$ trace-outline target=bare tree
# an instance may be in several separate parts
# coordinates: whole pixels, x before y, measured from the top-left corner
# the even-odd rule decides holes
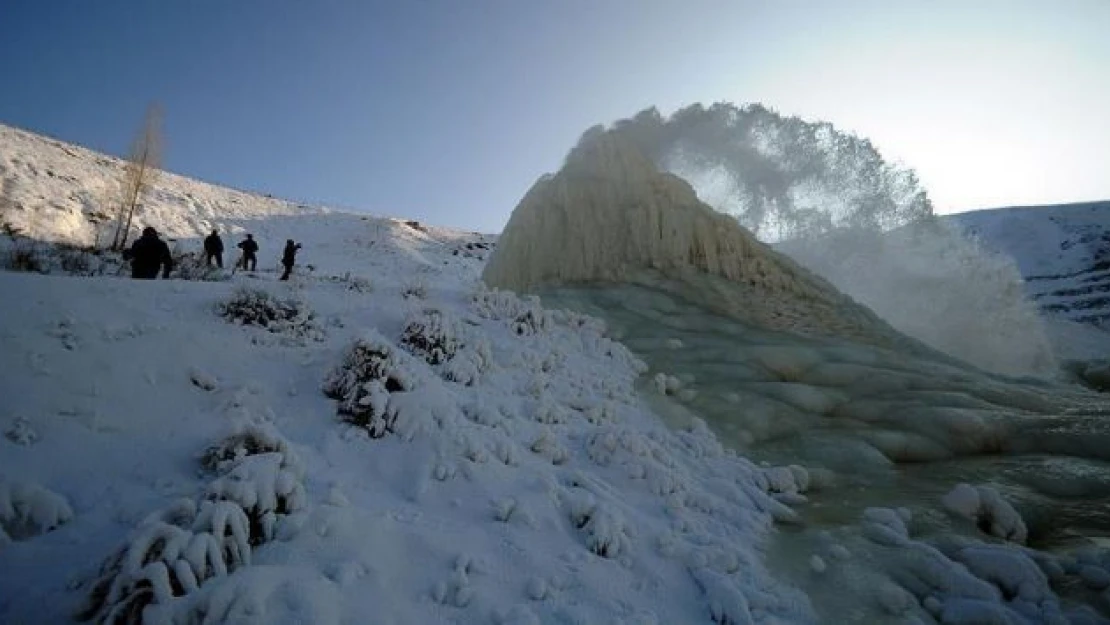
[[[135,211],[144,195],[153,185],[157,179],[162,156],[161,109],[159,105],[153,103],[147,111],[143,127],[135,139],[121,178],[120,199],[116,221],[116,227],[112,248],[117,250],[125,248],[130,231]]]

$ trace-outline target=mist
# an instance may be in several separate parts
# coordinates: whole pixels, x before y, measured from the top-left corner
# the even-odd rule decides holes
[[[617,133],[654,161],[655,165],[690,182],[703,202],[735,218],[761,240],[770,243],[881,316],[898,330],[982,369],[1010,375],[1052,376],[1058,369],[1037,308],[1023,293],[1021,275],[1012,259],[983,249],[974,239],[938,221],[927,192],[911,169],[886,161],[869,140],[841,131],[831,124],[784,116],[760,104],[718,103],[708,107],[696,103],[665,117],[652,107],[609,126],[588,129],[582,140],[601,132]]]

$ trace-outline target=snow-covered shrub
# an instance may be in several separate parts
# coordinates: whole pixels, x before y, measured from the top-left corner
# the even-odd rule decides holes
[[[48,271],[48,264],[44,258],[43,252],[38,244],[28,239],[19,238],[13,241],[12,245],[7,250],[3,262],[4,268],[10,271],[33,272],[44,273]]]
[[[519,336],[528,336],[536,334],[550,327],[554,323],[551,313],[543,308],[538,297],[533,296],[519,297],[514,292],[495,289],[489,290],[481,289],[472,296],[472,308],[477,315],[486,319],[508,321],[511,329]]]
[[[342,276],[331,278],[335,281],[343,285],[346,290],[361,293],[369,293],[373,289],[371,281],[367,278],[361,276],[353,275],[349,272],[345,272]]]
[[[217,308],[219,315],[236,324],[258,326],[271,332],[301,338],[311,338],[322,341],[322,333],[315,320],[315,314],[303,301],[296,299],[281,299],[264,290],[243,287],[236,290],[230,300],[220,303]]]
[[[395,410],[390,410],[389,402],[391,393],[410,391],[416,388],[418,377],[410,359],[377,333],[368,333],[356,341],[348,350],[342,363],[328,374],[323,385],[323,392],[329,397],[339,401],[338,412],[349,422],[367,430],[371,437],[380,438],[392,430],[397,415]]]
[[[540,332],[545,329],[549,318],[543,310],[537,306],[536,308],[530,308],[524,311],[513,320],[511,327],[516,335],[521,336],[531,336]]]
[[[456,353],[454,358],[450,359],[443,367],[443,375],[446,379],[467,386],[473,386],[478,382],[482,374],[491,368],[493,360],[492,351],[488,342],[483,339],[469,337]]]
[[[249,541],[251,545],[257,545],[272,539],[278,516],[288,514],[304,507],[305,495],[300,472],[297,467],[287,465],[284,453],[264,453],[244,457],[224,476],[210,484],[204,496],[210,501],[235,503],[242,509],[249,521]]]
[[[85,605],[77,616],[101,624],[136,624],[144,622],[144,610],[150,603],[163,604],[192,592],[211,579],[225,576],[251,563],[251,548],[272,539],[278,517],[303,508],[305,501],[301,470],[287,443],[273,430],[249,426],[206,451],[203,457],[206,466],[225,473],[209,485],[200,501],[186,498],[146,518],[125,545],[107,558],[91,588]]]
[[[98,261],[88,250],[76,248],[60,248],[57,254],[57,259],[62,270],[67,274],[83,276],[97,275],[97,268],[102,274],[102,267]]]
[[[531,451],[539,455],[555,465],[559,465],[565,463],[569,458],[569,452],[561,442],[559,438],[553,435],[548,429],[544,429],[538,438],[534,441],[530,447]]]
[[[718,625],[733,625],[756,622],[751,613],[749,602],[743,593],[738,588],[733,578],[708,568],[691,569],[692,575],[695,581],[704,594],[708,607],[709,615],[712,622]]]
[[[427,299],[429,287],[427,283],[423,278],[417,277],[403,284],[401,288],[401,294],[404,299],[416,298],[417,299]]]
[[[18,417],[14,421],[9,429],[5,431],[5,437],[12,442],[18,445],[24,446],[28,446],[36,442],[39,437],[38,433],[31,427],[29,420],[24,417]]]
[[[287,441],[272,427],[255,424],[250,424],[241,428],[236,432],[219,443],[208,448],[201,457],[201,463],[208,470],[219,472],[228,472],[247,457],[262,454],[275,453],[283,456],[282,466],[300,470],[300,462],[295,453],[291,450]]]
[[[408,316],[399,342],[407,351],[423,359],[430,365],[440,367],[441,374],[445,379],[468,386],[476,384],[483,373],[489,369],[492,363],[492,353],[488,342],[472,332],[468,333],[454,316],[440,309],[427,308]]]
[[[182,280],[197,281],[230,281],[230,274],[213,265],[208,265],[204,256],[193,252],[189,252],[174,256],[174,276]]]
[[[73,512],[65,498],[37,484],[29,482],[11,480],[0,477],[0,530],[12,539],[19,540],[33,537],[53,530],[72,519]]]
[[[446,312],[432,308],[427,308],[415,314],[408,315],[399,343],[413,354],[422,358],[431,365],[438,365],[453,359],[460,345],[458,321]]]
[[[76,617],[100,624],[138,624],[143,622],[143,611],[150,603],[164,603],[194,591],[202,584],[215,577],[222,577],[250,562],[249,521],[243,509],[234,503],[223,501],[204,501],[199,506],[191,499],[184,499],[145,520],[126,543],[106,560],[92,586],[85,604]]]
[[[584,493],[572,495],[568,499],[568,512],[572,523],[581,534],[587,548],[596,555],[607,558],[616,558],[629,550],[631,543],[629,531],[622,516],[608,504],[597,503],[592,495]]]
[[[492,320],[500,320],[515,317],[519,309],[520,301],[514,292],[495,289],[487,289],[483,287],[476,291],[472,296],[472,309],[480,317]]]

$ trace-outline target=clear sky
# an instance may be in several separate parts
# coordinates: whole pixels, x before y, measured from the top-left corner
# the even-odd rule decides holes
[[[1110,0],[394,0],[0,0],[0,121],[115,154],[124,154],[151,100],[165,108],[166,169],[205,180],[286,197],[488,231],[498,231],[519,199],[539,174],[554,170],[583,130],[654,105],[665,113],[694,102],[762,102],[786,114],[826,120],[871,138],[884,154],[917,169],[941,213],[990,206],[1110,199]]]

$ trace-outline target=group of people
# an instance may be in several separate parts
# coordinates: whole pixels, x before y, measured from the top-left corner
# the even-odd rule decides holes
[[[154,227],[147,227],[129,250],[125,250],[123,259],[131,261],[132,277],[136,279],[156,279],[161,267],[163,280],[168,278],[173,266],[173,259],[168,246],[159,236]],[[218,268],[223,268],[224,244],[216,229],[204,239],[204,248],[207,266],[211,266],[214,260]],[[247,234],[245,239],[236,246],[242,251],[242,256],[235,266],[255,272],[257,265],[257,253],[260,247],[251,234]],[[286,243],[282,257],[283,273],[280,280],[288,280],[294,266],[297,252],[302,246],[289,239]]]

